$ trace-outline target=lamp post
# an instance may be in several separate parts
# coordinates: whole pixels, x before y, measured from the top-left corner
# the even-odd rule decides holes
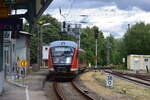
[[[42,53],[43,39],[43,34],[42,36],[43,30],[41,29],[45,26],[47,26],[51,24],[49,23],[45,23],[45,25],[43,21],[39,21],[38,23],[39,27],[38,30],[39,28],[38,35],[39,39],[38,43],[38,47],[37,58],[37,62],[39,66],[39,70],[42,65]]]

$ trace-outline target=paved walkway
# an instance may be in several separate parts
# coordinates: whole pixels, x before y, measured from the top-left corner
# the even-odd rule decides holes
[[[28,85],[29,88],[28,92],[29,98],[25,97],[27,96],[27,93],[26,88],[19,87],[8,82],[6,82],[5,87],[5,91],[3,95],[4,96],[0,96],[0,100],[29,100],[27,99],[32,100],[48,100],[48,99],[45,95],[45,94],[43,90],[43,82],[46,76],[45,75],[45,71],[41,71],[37,73],[29,76],[27,77],[26,78],[24,82],[27,86]],[[22,80],[17,80],[16,82],[20,84],[22,83]]]
[[[5,85],[5,91],[2,97],[0,97],[0,100],[26,100],[26,98],[25,89],[23,88],[18,87],[14,85],[7,83]]]

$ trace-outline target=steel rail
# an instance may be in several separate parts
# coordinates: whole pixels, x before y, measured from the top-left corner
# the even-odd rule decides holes
[[[134,82],[142,84],[146,86],[150,86],[150,84],[148,83],[143,82],[138,80],[132,79],[128,77],[127,78],[124,74],[120,73],[117,73],[108,71],[104,71],[106,72],[117,76],[122,78],[127,79]],[[139,78],[138,78],[136,79],[141,79]]]
[[[93,97],[87,94],[80,88],[75,84],[76,83],[72,81],[71,83],[74,88],[81,94],[86,98],[88,99],[86,100],[95,100]]]
[[[59,89],[58,84],[57,82],[54,82],[53,85],[54,90],[56,94],[59,99],[60,100],[67,100],[62,91],[62,90]]]
[[[140,79],[146,81],[150,82],[150,77],[147,77],[143,75],[135,74],[125,73],[121,73],[121,74],[132,77]]]

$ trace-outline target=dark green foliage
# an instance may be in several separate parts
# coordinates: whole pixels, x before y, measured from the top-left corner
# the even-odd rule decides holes
[[[122,49],[121,53],[123,54],[120,54],[126,58],[128,55],[132,54],[143,55],[150,55],[150,24],[146,24],[142,22],[140,23],[138,23],[134,25],[130,28],[128,29],[123,38],[122,48],[121,51]]]
[[[37,49],[38,41],[37,43],[38,39],[36,35],[37,34],[34,34],[31,36],[31,40],[29,41],[31,41],[30,46],[30,57],[31,61],[29,62],[33,63],[36,63],[37,59]]]
[[[90,27],[86,27],[86,28],[82,30],[81,39],[81,48],[83,48],[86,52],[86,58],[88,62],[88,63],[95,64],[95,58],[96,60],[95,53],[95,39],[94,35],[95,37],[95,33],[94,30],[95,32],[95,27],[89,28]],[[104,37],[102,32],[99,32],[98,45],[98,59],[97,57],[98,61],[98,65],[99,64],[103,65],[104,63]]]
[[[107,58],[106,60],[107,52],[107,48],[108,50],[107,44],[109,40],[109,50],[110,60],[109,64],[118,65],[122,64],[122,58],[125,57],[125,58],[130,54],[148,54],[146,55],[150,54],[150,26],[148,23],[147,25],[143,23],[137,23],[137,24],[131,27],[125,34],[123,38],[124,39],[116,39],[112,36],[110,36],[106,38],[104,38],[103,32],[98,32],[99,36],[97,39],[98,39],[98,65],[106,65],[107,63]],[[43,44],[46,45],[53,41],[60,40],[69,40],[76,41],[75,37],[71,35],[69,35],[65,33],[61,33],[60,30],[60,22],[59,22],[54,18],[53,18],[49,15],[43,15],[40,20],[44,21],[44,23],[51,23],[51,25],[41,27],[42,30],[39,30],[42,32],[43,40]],[[91,63],[93,66],[95,63],[95,58],[96,60],[95,53],[95,31],[96,33],[98,29],[99,30],[97,26],[90,28],[91,27],[87,27],[83,29],[82,28],[81,39],[81,48],[85,50],[85,57],[88,63]],[[30,46],[31,50],[31,63],[36,63],[37,52],[38,40],[39,42],[38,34],[32,34]],[[24,30],[26,31],[28,30],[28,26],[25,26],[24,24]],[[96,31],[95,29],[96,27]]]
[[[42,34],[43,40],[43,45],[49,45],[49,43],[55,41],[64,39],[62,40],[70,40],[74,41],[75,39],[75,37],[71,35],[66,34],[62,34],[60,31],[60,22],[58,22],[55,18],[51,17],[48,13],[48,15],[45,15],[41,16],[40,21],[43,21],[45,23],[50,23],[50,25],[46,26],[39,26],[38,24],[38,28],[39,30]],[[38,36],[38,32],[34,32],[32,35],[31,40],[30,47],[31,63],[32,65],[32,63],[36,63],[37,61],[37,53],[38,41],[40,40]],[[28,31],[28,27],[25,23],[24,27],[24,31]]]
[[[121,52],[122,40],[120,39],[116,39],[111,35],[109,35],[111,36],[106,38],[107,42],[106,40],[106,46],[108,41],[109,41],[109,46],[110,60],[110,64],[118,64],[122,63],[122,57]]]
[[[148,23],[147,25],[143,23],[137,23],[137,24],[133,26],[128,30],[124,36],[123,43],[124,41],[124,45],[125,53],[126,55],[133,54],[145,55],[149,55],[150,53],[150,26]]]

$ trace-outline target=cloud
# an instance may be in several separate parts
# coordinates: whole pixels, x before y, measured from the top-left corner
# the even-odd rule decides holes
[[[80,8],[87,9],[101,7],[112,5],[116,5],[119,9],[124,10],[129,10],[133,8],[134,7],[140,8],[141,9],[145,11],[150,11],[150,0],[54,0],[51,5],[49,9],[56,9],[62,7],[60,8],[67,9],[71,7],[73,9]]]
[[[81,8],[87,9],[88,8],[92,8],[104,6],[111,4],[111,2],[105,2],[97,0],[54,0],[49,8],[52,9],[56,9],[61,7],[61,8],[65,9],[72,8],[72,9]]]
[[[88,24],[84,24],[83,27],[88,26],[92,27],[92,26],[96,25],[97,26],[105,33],[107,33],[103,35],[107,36],[110,32],[114,37],[119,38],[121,38],[124,34],[126,31],[128,27],[128,24],[131,24],[131,26],[138,22],[141,22],[150,23],[150,13],[143,10],[135,6],[131,9],[129,10],[119,9],[117,5],[116,4],[112,4],[114,5],[111,5],[100,7],[84,9],[83,8],[73,9],[72,8],[69,12],[69,14],[67,9],[63,9],[62,12],[66,17],[66,19],[65,19],[59,14],[59,10],[57,9],[48,9],[44,14],[49,13],[54,17],[58,19],[60,21],[65,21],[63,20],[69,21],[73,23],[78,23],[81,21],[86,21],[87,23]],[[81,17],[81,15],[87,15],[87,17]],[[86,2],[89,0],[84,0],[82,1]],[[96,1],[98,0],[94,0],[92,1]],[[140,1],[142,0],[138,0]],[[77,0],[76,2],[78,2]],[[108,0],[105,0],[106,1]]]
[[[145,11],[150,11],[150,5],[149,7],[150,3],[150,0],[99,0],[105,2],[110,2],[108,3],[112,2],[117,5],[117,6],[119,9],[128,10],[133,8],[134,7],[140,8],[141,9]]]

